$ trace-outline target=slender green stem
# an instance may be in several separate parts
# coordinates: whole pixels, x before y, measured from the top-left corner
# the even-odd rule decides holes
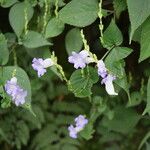
[[[54,12],[57,19],[58,17],[58,7],[59,9],[58,4],[58,0],[55,0],[55,9]]]

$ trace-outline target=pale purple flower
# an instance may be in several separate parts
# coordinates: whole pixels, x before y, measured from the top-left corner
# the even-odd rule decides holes
[[[5,91],[6,91],[8,95],[12,95],[15,94],[16,91],[18,87],[17,83],[17,79],[18,78],[15,77],[11,78],[10,82],[9,80],[8,80],[5,85]]]
[[[104,84],[105,84],[105,88],[107,93],[110,95],[118,95],[118,93],[116,93],[114,89],[113,82],[116,78],[116,77],[109,74],[108,73],[107,77],[103,78],[105,79],[102,79],[101,83]]]
[[[118,93],[116,93],[114,89],[113,82],[116,78],[116,77],[110,74],[108,74],[107,69],[103,61],[104,60],[99,60],[97,64],[98,70],[98,75],[102,77],[102,79],[101,84],[105,84],[105,88],[107,93],[110,95],[118,95]]]
[[[5,90],[8,95],[11,96],[12,100],[15,104],[17,106],[21,105],[25,103],[25,98],[27,95],[27,91],[24,91],[17,83],[17,79],[18,78],[15,77],[11,78],[11,80],[8,80],[5,85]]]
[[[77,138],[77,136],[78,132],[79,132],[84,129],[85,125],[88,123],[88,119],[85,119],[85,116],[81,115],[79,115],[79,116],[75,118],[75,127],[72,125],[71,124],[68,128],[69,132],[69,136],[73,138]]]
[[[79,115],[79,116],[75,118],[76,127],[80,127],[81,129],[85,127],[84,126],[88,123],[88,120],[84,118],[86,117],[82,115]]]
[[[77,132],[76,128],[72,125],[71,124],[68,128],[69,132],[69,136],[73,138],[77,138]]]
[[[53,65],[54,64],[52,60],[49,58],[44,60],[41,58],[36,59],[38,58],[34,58],[32,62],[32,66],[35,71],[37,71],[38,75],[38,77],[39,77],[43,76],[46,72],[46,68],[47,68]]]
[[[16,105],[17,106],[21,105],[25,103],[25,99],[27,95],[27,91],[22,90],[24,89],[18,88],[15,94],[13,95],[12,100],[12,102],[13,100]]]
[[[107,70],[105,65],[103,61],[104,60],[99,60],[97,64],[98,70],[98,75],[102,77],[103,78],[107,76]]]
[[[74,68],[78,69],[79,68],[83,69],[83,68],[87,67],[85,66],[91,62],[93,62],[93,58],[91,58],[88,51],[86,50],[82,50],[82,51],[78,53],[74,52],[73,51],[71,56],[69,56],[68,61],[73,64],[74,64]]]

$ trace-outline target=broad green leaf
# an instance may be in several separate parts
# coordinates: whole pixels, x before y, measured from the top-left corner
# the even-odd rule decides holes
[[[64,23],[59,19],[57,18],[53,18],[48,22],[45,33],[45,37],[48,38],[57,36],[63,32],[65,25],[64,27]]]
[[[22,88],[27,91],[28,94],[26,98],[26,103],[23,105],[27,105],[25,104],[30,105],[31,103],[31,88],[30,81],[28,77],[28,76],[24,70],[18,67],[10,66],[6,67],[2,67],[4,68],[0,70],[0,73],[4,83],[6,83],[6,81],[11,79],[12,77],[13,72],[16,71],[16,75],[15,76],[18,80],[18,85]]]
[[[107,48],[112,48],[114,46],[119,46],[123,41],[122,33],[121,32],[115,23],[115,22],[113,19],[110,24],[106,30],[105,30],[103,38],[104,45],[103,46]]]
[[[140,118],[140,116],[132,109],[128,108],[128,109],[123,106],[117,106],[119,107],[115,107],[114,112],[114,116],[112,120],[110,120],[106,117],[104,117],[102,121],[102,125],[110,130],[125,134],[128,133],[133,130],[133,129],[136,125],[138,122]]]
[[[145,109],[143,113],[144,116],[147,112],[150,116],[150,78],[149,76],[147,87],[147,104]]]
[[[139,0],[127,0],[127,4],[128,8],[129,16],[131,24],[130,42],[131,42],[133,35],[135,31],[147,18],[150,14],[150,1],[148,0],[143,0],[145,1]]]
[[[142,26],[138,27],[134,33],[133,37],[132,38],[133,41],[138,42],[140,43],[141,39],[141,35],[143,23]]]
[[[70,2],[64,7],[60,10],[59,15],[60,19],[65,23],[76,26],[81,27],[83,27],[89,25],[95,21],[97,17],[98,9],[98,1],[96,0],[73,0]]]
[[[7,40],[6,40],[4,35],[2,34],[0,34],[0,63],[1,65],[5,65],[8,61],[9,57],[9,51],[7,45]]]
[[[9,7],[16,3],[17,2],[19,1],[17,0],[2,0],[1,6],[5,8]]]
[[[72,52],[72,51],[79,52],[81,49],[83,44],[81,36],[80,31],[78,28],[74,28],[70,30],[67,34],[65,40],[66,49],[68,54],[70,55]]]
[[[80,69],[75,71],[71,76],[69,82],[69,90],[73,92],[74,93],[76,97],[87,97],[91,95],[92,94],[91,89],[94,83],[96,83],[98,80],[97,70],[91,67],[87,68],[86,68],[83,70]]]
[[[122,11],[126,10],[127,7],[126,0],[114,0],[113,2],[115,13],[117,18],[119,18],[120,15]]]
[[[142,26],[141,39],[140,45],[141,43],[140,55],[139,62],[140,62],[150,57],[150,35],[149,37],[150,33],[150,16],[144,23]]]
[[[105,61],[106,66],[108,69],[109,70],[115,75],[121,77],[125,76],[124,75],[123,66],[123,64],[119,61],[127,57],[132,51],[132,49],[125,47],[115,47],[115,49],[114,47],[106,58]]]
[[[49,45],[50,45],[52,44],[45,39],[44,38],[40,33],[33,31],[28,31],[28,33],[24,36],[23,41],[22,41],[24,46],[28,48],[35,48],[44,46]]]
[[[127,94],[129,100],[129,104],[131,100],[129,90],[129,85],[127,81],[127,77],[126,76],[124,68],[123,71],[124,76],[120,78],[117,78],[114,82],[123,89],[124,89]]]
[[[21,2],[16,4],[12,7],[11,8],[9,14],[9,21],[11,26],[18,37],[21,35],[24,29],[25,25],[25,13],[26,11],[27,19],[29,22],[33,15],[34,10],[33,12],[33,9],[30,4],[26,1],[27,2]]]

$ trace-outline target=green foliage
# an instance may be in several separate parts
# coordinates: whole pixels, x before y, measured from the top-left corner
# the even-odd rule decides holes
[[[74,93],[76,97],[87,97],[91,95],[92,94],[91,89],[94,83],[96,83],[98,81],[98,77],[96,69],[90,67],[88,68],[87,68],[83,70],[80,69],[75,71],[71,76],[69,82],[69,90],[73,92]]]
[[[150,5],[149,0],[145,0],[144,2],[140,0],[127,0],[127,2],[129,14],[131,25],[130,41],[131,42],[133,35],[136,29],[147,19],[150,14]]]
[[[8,61],[9,57],[9,53],[7,45],[7,41],[4,35],[2,34],[0,34],[0,63],[1,65],[5,65]]]
[[[150,150],[150,145],[149,143],[150,135],[149,129],[150,123],[149,117],[150,113],[150,70],[149,66],[150,48],[150,40],[149,36],[150,22],[150,4],[149,0],[113,0],[108,1],[96,0],[0,0],[0,14],[2,19],[0,23],[0,124],[0,148],[3,150],[17,150],[21,149],[36,150],[96,150],[100,149],[105,150],[134,150],[141,149]],[[15,107],[12,97],[5,88],[5,83],[13,77],[16,77],[19,85],[22,89],[27,91],[27,95],[25,103],[19,107]],[[68,129],[69,125],[75,126],[75,118],[80,115],[85,115],[89,122],[77,134],[77,140],[70,137]],[[86,67],[82,69],[75,69],[73,64],[68,62],[68,57],[72,55],[72,52],[79,52],[84,49],[89,54],[88,58],[80,53],[77,58],[72,57],[75,63],[85,63]],[[36,64],[39,71],[46,71],[42,77],[37,77],[37,70],[33,69],[32,63],[33,58],[52,59],[53,65],[48,67],[41,61]],[[107,73],[117,77],[112,82],[98,72],[98,69],[103,71],[103,67],[99,68],[98,64],[99,60],[103,60],[106,66]],[[105,87],[112,83],[118,95],[109,95],[105,89]]]
[[[54,37],[57,36],[62,33],[64,29],[64,25],[62,21],[60,19],[56,18],[52,18],[48,23],[46,29],[46,33],[45,34],[46,38]]]
[[[121,44],[123,41],[122,33],[121,32],[115,23],[113,19],[110,24],[106,30],[105,30],[103,38],[104,46],[105,47],[110,49],[111,48],[114,46],[118,46],[121,45]]]
[[[70,30],[67,34],[65,40],[65,44],[68,55],[69,54],[70,56],[72,51],[79,52],[81,49],[83,44],[82,39],[80,34],[80,30],[78,28],[74,28]]]
[[[48,45],[50,45],[52,44],[45,39],[44,38],[40,33],[33,31],[29,31],[24,37],[22,43],[23,41],[23,45],[28,48],[35,48]]]
[[[18,37],[20,37],[21,33],[22,34],[25,27],[25,25],[28,21],[29,22],[33,15],[33,9],[30,4],[26,1],[27,2],[23,2],[15,4],[13,7],[11,7],[9,14],[9,21],[11,26]],[[26,14],[26,19],[25,17]]]
[[[150,39],[148,35],[149,35],[150,31],[149,32],[150,24],[150,16],[144,23],[142,26],[141,37],[141,46],[140,55],[139,62],[140,62],[146,59],[150,56],[150,45],[149,42],[150,44]]]
[[[89,25],[95,21],[97,17],[98,7],[98,5],[97,0],[72,0],[72,1],[65,6],[65,7],[60,10],[59,15],[60,19],[65,23],[79,27],[83,27]]]
[[[11,6],[17,2],[19,1],[17,0],[2,0],[1,5],[2,7],[6,8]]]
[[[126,1],[124,0],[114,0],[113,2],[115,13],[117,18],[119,18],[119,17],[122,12],[123,11],[127,9]]]
[[[140,118],[140,116],[133,110],[128,108],[128,109],[125,108],[121,106],[119,106],[114,109],[114,116],[112,120],[111,118],[111,120],[106,117],[103,118],[102,122],[102,126],[103,126],[109,129],[110,130],[118,132],[123,133],[125,134],[130,132],[138,122]],[[120,125],[121,123],[121,127]]]

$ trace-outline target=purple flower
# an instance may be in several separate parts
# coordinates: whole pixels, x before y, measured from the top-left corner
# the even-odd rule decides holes
[[[14,95],[13,94],[12,100],[12,102],[13,100],[16,105],[17,106],[21,105],[25,103],[25,98],[27,95],[27,91],[25,91],[19,87]]]
[[[118,93],[116,93],[114,89],[113,82],[116,78],[116,77],[109,74],[108,73],[107,78],[106,76],[103,80],[102,78],[101,84],[105,84],[105,88],[107,93],[110,95],[118,95]]]
[[[32,62],[32,66],[34,70],[38,72],[38,77],[39,77],[43,76],[46,72],[46,68],[47,68],[53,65],[54,64],[52,60],[49,58],[44,60],[41,58],[36,59],[38,58],[34,58]]]
[[[98,75],[102,77],[103,78],[107,76],[107,70],[103,61],[104,60],[99,60],[97,64],[98,68]]]
[[[18,87],[17,83],[17,79],[18,78],[14,77],[12,78],[11,79],[11,80],[6,82],[5,87],[5,91],[6,91],[8,95],[12,95],[15,94],[16,91]]]
[[[88,122],[88,119],[84,119],[86,118],[82,115],[79,115],[79,116],[75,118],[75,127],[72,125],[71,124],[68,128],[69,132],[69,136],[73,138],[77,138],[78,131],[79,133],[82,129],[83,131],[83,129]]]
[[[72,125],[71,124],[68,128],[69,132],[69,136],[73,138],[77,138],[77,133],[76,128]]]
[[[82,115],[79,115],[79,116],[75,118],[76,127],[78,127],[82,129],[83,127],[84,129],[84,127],[88,122],[88,120],[84,118],[86,117]]]
[[[11,80],[6,82],[5,86],[5,90],[8,95],[12,97],[12,100],[15,104],[17,106],[21,105],[25,103],[25,98],[27,95],[27,91],[25,91],[21,88],[19,87],[21,86],[17,85],[17,79],[18,78],[14,77],[12,78],[11,79]]]
[[[77,68],[82,68],[82,69],[86,67],[86,65],[90,63],[91,62],[93,62],[93,58],[91,58],[88,51],[84,50],[82,50],[82,51],[78,53],[74,52],[72,52],[72,56],[69,56],[68,61],[73,64],[74,64],[74,68],[79,69]]]

